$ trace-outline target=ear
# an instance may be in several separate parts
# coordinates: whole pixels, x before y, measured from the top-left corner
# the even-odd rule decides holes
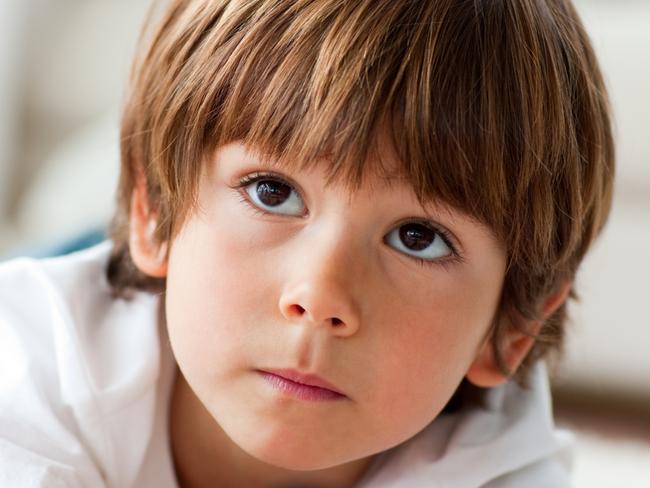
[[[155,278],[164,278],[167,273],[167,244],[159,245],[156,241],[154,235],[157,223],[157,216],[149,210],[147,193],[143,178],[139,178],[133,192],[131,201],[129,247],[132,259],[137,268],[144,273]]]
[[[572,281],[566,281],[554,292],[546,298],[542,307],[542,313],[540,318],[536,319],[525,320],[524,328],[530,335],[524,333],[513,327],[508,327],[503,340],[502,348],[504,361],[509,371],[514,373],[533,346],[535,342],[534,336],[538,334],[545,320],[557,310],[566,300],[572,285]],[[491,337],[487,336],[484,340],[474,361],[466,373],[467,380],[479,387],[492,387],[506,382],[510,378],[502,372],[497,363],[494,354]]]

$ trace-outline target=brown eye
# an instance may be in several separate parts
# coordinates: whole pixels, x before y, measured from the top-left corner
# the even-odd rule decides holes
[[[290,197],[292,190],[289,186],[280,182],[271,180],[265,180],[257,183],[256,190],[259,201],[268,206],[277,206],[285,202]]]
[[[399,228],[399,237],[404,246],[413,251],[420,251],[430,246],[436,238],[436,233],[431,229],[419,224],[412,223],[404,225]]]
[[[385,243],[397,250],[410,256],[424,260],[432,261],[452,255],[453,251],[447,243],[440,232],[429,226],[422,223],[414,222],[410,222],[397,227],[387,234],[384,239]]]
[[[269,213],[294,216],[305,215],[305,207],[301,197],[295,189],[287,183],[275,178],[264,178],[262,177],[245,185],[244,190],[248,196],[251,203],[255,206]]]

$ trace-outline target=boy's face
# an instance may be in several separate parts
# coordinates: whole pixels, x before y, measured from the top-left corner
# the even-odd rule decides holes
[[[297,173],[264,166],[240,144],[235,143],[222,147],[207,165],[200,183],[198,204],[171,245],[168,265],[166,307],[170,339],[179,367],[198,398],[230,438],[249,454],[272,465],[301,470],[324,468],[369,456],[407,440],[431,422],[443,408],[479,353],[497,308],[505,271],[505,252],[487,228],[459,213],[428,205],[425,212],[407,183],[394,178],[389,187],[381,177],[368,175],[362,187],[353,194],[337,184],[326,187],[322,168]],[[344,395],[324,400],[310,399],[277,388],[262,371],[289,369],[320,376]],[[449,233],[446,243],[435,228],[444,228]],[[463,259],[454,259],[452,245]]]

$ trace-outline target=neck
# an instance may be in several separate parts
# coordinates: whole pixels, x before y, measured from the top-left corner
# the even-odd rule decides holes
[[[225,488],[245,486],[251,488],[337,488],[351,487],[360,480],[372,461],[372,457],[321,470],[309,471],[294,471],[267,464],[253,457],[244,451],[228,437],[193,392],[179,370],[176,376],[172,397],[170,413],[170,439],[175,470],[179,485],[183,488],[199,488],[217,486]]]

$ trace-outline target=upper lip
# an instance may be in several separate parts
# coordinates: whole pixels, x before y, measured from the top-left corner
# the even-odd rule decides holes
[[[318,387],[330,390],[341,395],[345,395],[333,385],[322,378],[314,374],[310,374],[302,373],[296,370],[290,369],[266,369],[262,371],[279,376],[294,382],[310,386]]]

